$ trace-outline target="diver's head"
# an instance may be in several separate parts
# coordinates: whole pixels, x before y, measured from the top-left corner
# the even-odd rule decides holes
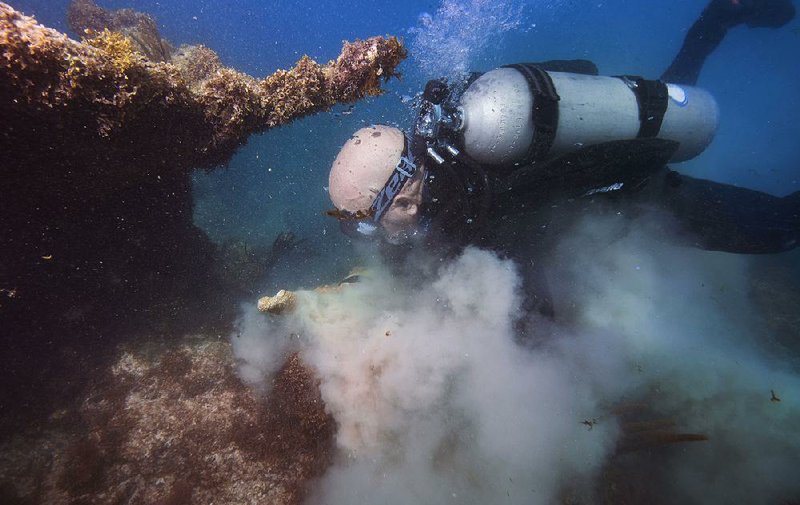
[[[378,125],[358,130],[343,146],[332,165],[329,178],[329,195],[337,211],[330,213],[342,221],[345,232],[357,232],[364,235],[380,232],[390,241],[396,241],[415,232],[419,223],[422,198],[422,167],[417,167],[411,156],[409,141],[401,130],[393,127]]]

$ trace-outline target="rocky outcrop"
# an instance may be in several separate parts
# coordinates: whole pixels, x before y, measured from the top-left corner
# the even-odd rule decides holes
[[[71,22],[87,37],[79,43],[0,2],[0,93],[3,97],[0,107],[4,122],[0,139],[6,157],[15,162],[2,171],[24,168],[27,176],[36,175],[31,164],[51,163],[46,173],[55,182],[72,182],[95,194],[106,194],[120,185],[135,183],[157,175],[180,173],[196,167],[213,167],[226,160],[249,135],[340,104],[380,93],[380,82],[397,75],[396,68],[406,53],[397,39],[377,37],[345,44],[339,57],[323,66],[304,55],[290,70],[280,70],[261,80],[222,66],[212,50],[200,46],[180,48],[173,57],[169,44],[161,39],[150,16],[129,11],[98,15],[96,6],[85,0],[71,8]],[[81,166],[77,173],[67,174],[69,167]],[[82,12],[92,5],[91,16]]]
[[[239,382],[228,342],[194,338],[175,344],[145,344],[122,349],[114,363],[98,378],[78,408],[55,413],[43,429],[29,429],[0,445],[0,499],[3,503],[106,504],[271,503],[285,505],[302,503],[308,482],[329,467],[333,449],[334,422],[324,409],[316,380],[296,355],[290,357],[272,380],[271,394],[265,399]]]
[[[200,45],[175,48],[161,37],[151,16],[129,10],[107,11],[86,0],[78,0],[70,10],[70,23],[84,38],[80,42],[44,26],[6,4],[0,2],[0,199],[3,216],[0,220],[0,343],[4,352],[0,406],[0,428],[6,428],[7,417],[29,408],[46,415],[53,402],[72,398],[94,367],[104,365],[109,350],[130,334],[226,333],[237,306],[234,282],[222,264],[220,251],[192,222],[191,172],[197,168],[211,169],[228,160],[249,135],[346,102],[381,93],[380,84],[393,76],[406,51],[397,39],[377,37],[345,44],[340,57],[323,65],[303,56],[293,68],[259,79],[223,66],[213,50]],[[61,382],[62,374],[76,379]]]

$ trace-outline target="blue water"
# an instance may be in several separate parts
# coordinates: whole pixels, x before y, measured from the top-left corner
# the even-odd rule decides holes
[[[164,36],[175,43],[203,43],[218,52],[224,63],[258,77],[292,65],[303,53],[323,62],[336,57],[344,40],[387,34],[401,35],[412,48],[415,40],[436,35],[424,32],[425,15],[446,24],[452,35],[447,49],[467,52],[462,60],[467,68],[484,71],[505,63],[563,58],[593,59],[603,74],[635,74],[657,78],[678,50],[686,30],[704,7],[705,0],[642,3],[634,0],[585,1],[571,0],[540,1],[464,2],[476,16],[497,14],[497,6],[511,8],[514,27],[469,35],[469,18],[441,19],[440,4],[433,1],[273,2],[246,0],[226,2],[197,1],[111,0],[100,3],[107,8],[131,7],[154,15]],[[428,78],[438,77],[425,72],[424,56],[411,54],[401,68],[405,79],[388,83],[386,95],[357,103],[351,115],[324,113],[251,138],[223,170],[196,176],[197,222],[217,241],[238,237],[268,244],[278,232],[288,229],[313,241],[323,251],[337,250],[339,239],[336,227],[321,215],[329,205],[325,191],[328,167],[340,146],[356,128],[368,123],[389,122],[408,128],[413,116],[400,97],[416,94]],[[698,158],[674,168],[689,174],[781,195],[800,189],[800,167],[797,143],[800,100],[796,92],[800,87],[800,26],[796,20],[781,30],[734,28],[707,62],[698,84],[714,93],[721,109],[720,132],[709,149]],[[58,30],[66,30],[67,0],[25,0],[13,5]]]

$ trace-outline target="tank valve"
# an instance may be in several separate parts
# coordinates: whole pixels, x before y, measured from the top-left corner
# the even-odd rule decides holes
[[[457,157],[460,153],[460,151],[452,145],[448,143],[445,143],[444,146],[447,151],[454,157]]]
[[[429,157],[431,157],[437,164],[441,164],[445,161],[443,157],[437,153],[435,149],[432,147],[428,147],[426,151]]]

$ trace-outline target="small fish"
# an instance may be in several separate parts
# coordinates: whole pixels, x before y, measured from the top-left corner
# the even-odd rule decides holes
[[[774,391],[775,390],[770,390],[771,394],[771,398],[770,401],[773,402],[780,402],[781,400],[776,394]]]
[[[354,112],[354,106],[350,105],[348,108],[340,112],[337,112],[333,113],[334,117],[338,117],[350,115]]]
[[[41,259],[46,260],[48,261],[53,259],[53,255],[51,254],[47,254],[49,255],[45,255],[41,256]]]

